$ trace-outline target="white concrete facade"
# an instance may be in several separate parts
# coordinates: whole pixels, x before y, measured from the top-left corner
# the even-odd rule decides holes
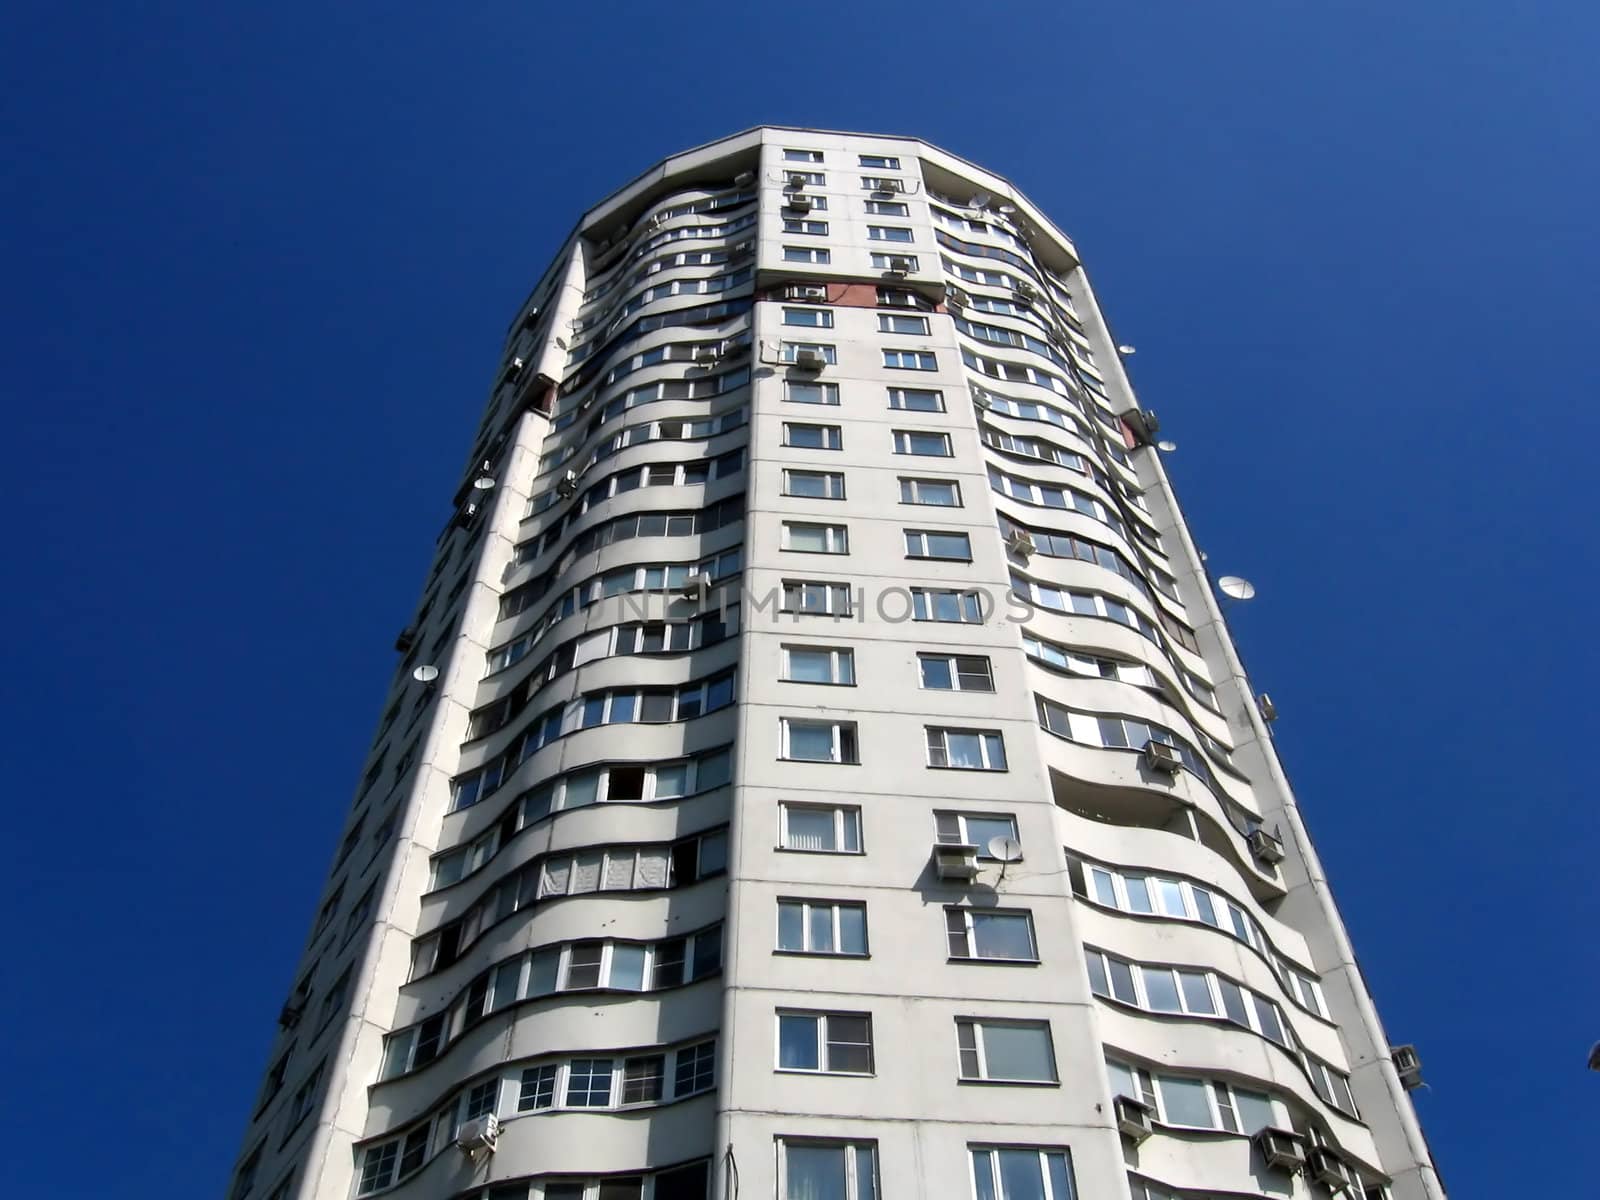
[[[1309,1197],[1422,1200],[1444,1194],[1270,738],[1072,243],[1004,179],[918,140],[763,127],[672,157],[590,210],[518,315],[391,694],[231,1186],[231,1200],[491,1197],[496,1200],[817,1200]],[[459,1144],[493,1116],[492,1147]],[[1305,1160],[1293,1170],[1268,1156],[1275,1144]]]

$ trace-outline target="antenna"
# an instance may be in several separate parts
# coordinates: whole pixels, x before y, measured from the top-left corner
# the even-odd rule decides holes
[[[1020,861],[1022,857],[1022,845],[1016,838],[1006,835],[1002,835],[991,838],[987,843],[986,848],[989,855],[1002,863],[1000,881],[1004,880],[1007,867],[1014,862]]]
[[[416,667],[412,673],[413,680],[425,684],[432,684],[439,677],[439,670],[436,665],[424,664]]]
[[[1242,601],[1252,599],[1256,593],[1255,586],[1249,581],[1241,577],[1229,575],[1220,578],[1217,585],[1220,591],[1226,596],[1233,599]]]

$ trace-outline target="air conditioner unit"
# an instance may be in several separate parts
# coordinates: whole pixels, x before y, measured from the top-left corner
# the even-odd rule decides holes
[[[731,248],[730,257],[735,258],[754,251],[755,245],[753,241],[748,240],[736,244]]]
[[[470,527],[477,519],[479,515],[479,505],[473,502],[465,505],[456,513],[455,522],[458,526],[465,528]]]
[[[979,871],[977,859],[978,849],[977,845],[962,843],[936,843],[933,849],[933,862],[938,877],[947,880],[969,881],[975,878]]]
[[[791,285],[786,291],[786,299],[825,302],[828,297],[827,287],[818,285]]]
[[[724,345],[722,349],[722,358],[729,361],[741,359],[749,355],[752,350],[751,341],[741,340]]]
[[[900,194],[903,190],[903,186],[900,180],[893,178],[879,178],[874,181],[874,191],[881,195],[891,195]]]
[[[1285,853],[1281,839],[1264,828],[1258,826],[1248,832],[1246,839],[1251,851],[1258,860],[1273,865],[1280,863],[1285,859]]]
[[[578,491],[578,477],[575,471],[568,470],[556,484],[557,494],[562,497],[570,497]]]
[[[523,328],[531,328],[535,325],[540,314],[540,310],[538,306],[532,306],[524,315],[521,323]]]
[[[711,367],[716,365],[722,356],[720,346],[701,346],[695,350],[693,360],[696,366],[705,367]]]
[[[1359,1177],[1337,1152],[1326,1146],[1317,1146],[1309,1149],[1305,1157],[1305,1169],[1308,1177],[1336,1192],[1359,1187]]]
[[[1261,693],[1256,699],[1258,710],[1264,722],[1270,723],[1275,721],[1279,714],[1270,696],[1266,693]]]
[[[1036,544],[1030,533],[1023,529],[1015,529],[1008,535],[1006,543],[1008,550],[1026,559],[1034,554],[1036,550]]]
[[[947,287],[944,294],[945,304],[953,310],[959,310],[967,306],[969,298],[962,288]]]
[[[1257,1132],[1252,1140],[1269,1168],[1295,1173],[1303,1167],[1305,1162],[1302,1140],[1299,1135],[1290,1130],[1268,1127]]]
[[[974,390],[972,397],[973,403],[978,409],[988,411],[992,405],[992,401],[989,395],[982,391]]]
[[[709,597],[711,585],[710,577],[702,573],[696,573],[688,576],[681,588],[679,594],[681,599],[698,602],[703,602]]]
[[[786,186],[789,190],[797,192],[803,190],[807,182],[807,178],[805,174],[801,173],[792,173],[787,176]]]
[[[748,187],[755,182],[755,173],[752,171],[743,171],[736,175],[733,180],[734,186],[738,188]]]
[[[498,1117],[494,1113],[489,1113],[462,1124],[456,1134],[456,1144],[463,1151],[471,1153],[481,1150],[493,1152],[496,1148],[500,1125]]]
[[[810,213],[813,208],[813,202],[810,196],[797,193],[789,198],[787,208],[798,213]]]
[[[1153,770],[1175,775],[1182,768],[1182,760],[1176,747],[1153,739],[1146,742],[1143,748],[1143,759],[1146,766]]]
[[[1391,1047],[1392,1060],[1403,1087],[1407,1090],[1413,1090],[1423,1083],[1420,1058],[1414,1046],[1409,1045]]]
[[[821,371],[826,364],[823,354],[816,350],[808,348],[796,350],[791,361],[793,366],[801,370],[810,371]]]
[[[518,377],[524,368],[525,364],[523,359],[519,357],[514,357],[508,365],[505,374],[506,380],[512,380]]]
[[[1153,444],[1160,425],[1154,411],[1135,408],[1119,414],[1120,418],[1133,434],[1136,445],[1146,446]]]
[[[416,627],[407,627],[397,635],[394,644],[394,651],[401,653],[408,652],[415,644],[417,633]]]
[[[1038,289],[1031,281],[1024,279],[1018,279],[1014,285],[1014,292],[1025,299],[1030,300],[1038,296]]]
[[[1123,1095],[1119,1095],[1114,1098],[1113,1108],[1119,1133],[1136,1143],[1142,1142],[1153,1133],[1153,1122],[1155,1114],[1151,1106],[1139,1100]]]
[[[912,262],[908,257],[900,256],[889,257],[887,270],[891,274],[897,276],[904,276],[912,270]]]

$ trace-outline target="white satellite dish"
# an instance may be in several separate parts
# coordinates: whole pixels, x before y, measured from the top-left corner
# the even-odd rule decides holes
[[[1123,356],[1133,356],[1136,352],[1136,347],[1130,344],[1120,344],[1116,347],[1119,354]]]
[[[1228,575],[1221,577],[1218,581],[1218,587],[1226,597],[1238,600],[1248,600],[1254,597],[1256,593],[1255,586],[1249,581],[1241,577]]]
[[[973,196],[969,202],[969,207],[976,209],[981,209],[986,207],[992,198],[989,193],[980,191]]]
[[[1020,861],[1022,857],[1022,845],[1016,838],[1004,835],[991,838],[987,843],[986,848],[990,857],[1007,864]]]
[[[417,666],[412,673],[414,680],[426,684],[434,682],[439,677],[439,670],[437,666],[430,664]]]
[[[1178,447],[1175,442],[1168,440],[1163,440],[1157,443],[1157,447],[1160,451],[1168,453],[1175,451]]]
[[[1009,216],[1016,213],[1017,209],[1015,205],[1003,203],[999,205],[997,210],[1001,215]]]
[[[496,480],[490,476],[484,475],[475,479],[472,485],[474,489],[481,491],[486,491],[496,487]]]

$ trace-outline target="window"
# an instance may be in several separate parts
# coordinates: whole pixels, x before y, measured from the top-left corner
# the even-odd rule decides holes
[[[674,1072],[674,1097],[681,1097],[708,1090],[715,1085],[715,1041],[707,1041],[678,1051],[675,1057]]]
[[[1143,1068],[1108,1059],[1106,1066],[1114,1095],[1124,1095],[1149,1105],[1155,1110],[1157,1120],[1164,1124],[1219,1130],[1250,1135],[1278,1123],[1271,1097],[1267,1094],[1238,1087],[1225,1081],[1159,1074]]]
[[[791,218],[784,218],[782,222],[782,229],[783,233],[819,236],[826,236],[829,231],[828,223],[822,220]]]
[[[782,647],[783,681],[840,685],[853,685],[855,681],[853,650],[848,648],[837,648],[788,645]]]
[[[782,342],[780,348],[779,360],[785,363],[794,363],[801,351],[809,351],[819,356],[825,363],[834,364],[837,360],[836,347],[830,344],[797,342]]]
[[[910,243],[915,239],[912,229],[908,227],[868,225],[868,240],[901,243]]]
[[[612,1080],[614,1063],[612,1059],[584,1059],[572,1059],[568,1072],[565,1104],[569,1107],[610,1107]]]
[[[841,583],[831,583],[808,581],[784,581],[783,586],[781,612],[798,614],[826,615],[836,617],[849,617],[852,613],[852,602],[848,585]]]
[[[518,1112],[523,1112],[552,1107],[555,1102],[555,1095],[558,1067],[552,1063],[526,1069],[522,1072],[516,1108]]]
[[[890,388],[888,392],[888,404],[890,409],[907,411],[928,412],[945,412],[944,400],[942,392],[930,389]]]
[[[849,806],[829,806],[782,803],[780,807],[780,845],[782,849],[821,853],[862,853],[861,808]]]
[[[777,949],[784,952],[813,954],[862,955],[867,954],[866,909],[864,904],[807,900],[779,900],[778,905]]]
[[[913,620],[980,624],[984,621],[982,597],[978,592],[941,589],[912,588]]]
[[[988,851],[988,843],[997,838],[1017,839],[1017,825],[1014,817],[1008,814],[967,813],[963,812],[940,812],[935,814],[936,836],[939,843],[974,845],[979,847],[979,859],[992,859]]]
[[[821,187],[826,185],[826,175],[821,172],[787,170],[786,175],[786,185],[792,185],[796,180],[803,185]],[[821,162],[820,152],[813,152],[818,154],[818,157],[806,161]]]
[[[781,734],[781,756],[786,760],[853,764],[859,761],[857,750],[857,729],[854,722],[832,722],[786,718],[780,718]]]
[[[859,166],[863,168],[896,171],[900,170],[900,160],[896,157],[863,154],[858,157]]]
[[[1049,1024],[1044,1021],[1010,1021],[963,1018],[957,1020],[960,1073],[961,1079],[1003,1082],[1056,1082],[1056,1075]]]
[[[783,160],[789,162],[821,163],[824,159],[823,152],[817,150],[784,148],[783,153]]]
[[[234,1185],[230,1192],[229,1200],[243,1200],[253,1189],[265,1147],[265,1142],[259,1143],[238,1168],[235,1177]]]
[[[778,1143],[779,1169],[779,1200],[877,1200],[876,1142],[845,1142],[790,1138],[779,1138]]]
[[[966,533],[930,530],[904,530],[907,557],[941,559],[970,562],[972,558],[969,537]]]
[[[843,500],[845,496],[844,473],[838,472],[786,469],[783,473],[783,494],[787,496],[815,499]]]
[[[795,448],[838,450],[842,449],[842,426],[788,422],[783,422],[783,443],[786,447]]]
[[[924,689],[975,692],[994,692],[991,662],[985,657],[919,653],[918,658],[921,685]]]
[[[783,324],[787,326],[797,326],[817,328],[833,328],[833,312],[827,309],[819,309],[784,307],[783,312]]]
[[[961,507],[959,483],[954,480],[900,477],[900,503],[935,506]]]
[[[902,202],[869,199],[864,202],[865,212],[869,215],[900,217],[909,217],[909,207],[906,203]]]
[[[622,1105],[659,1102],[663,1096],[665,1077],[665,1055],[655,1054],[632,1057],[625,1060],[623,1067],[621,1101]]]
[[[886,272],[915,271],[919,269],[919,260],[916,255],[881,253],[871,253],[869,257],[870,265],[872,269]]]
[[[1007,766],[1001,733],[995,731],[927,727],[928,766],[940,768],[984,770],[1005,770]]]
[[[457,1129],[463,1124],[495,1111],[497,1107],[500,1080],[491,1079],[470,1087],[463,1097]]]
[[[781,547],[786,550],[811,553],[848,554],[848,528],[843,525],[784,521],[782,525]]]
[[[885,313],[879,313],[878,318],[878,330],[883,333],[928,336],[930,332],[928,318],[921,316]]]
[[[785,400],[796,403],[837,406],[839,402],[839,390],[837,384],[811,381],[789,380],[785,382]]]
[[[1076,1200],[1070,1154],[1066,1148],[1005,1147],[971,1146],[971,1155],[975,1200]]]
[[[786,262],[821,264],[829,264],[831,256],[828,248],[784,245],[782,249],[782,259]]]
[[[1031,915],[1027,910],[1003,910],[950,907],[945,910],[947,937],[950,957],[961,959],[987,959],[1034,962],[1038,960]]]
[[[937,370],[937,361],[934,353],[926,351],[884,349],[883,354],[883,364],[886,368],[931,371]]]
[[[953,453],[949,435],[941,432],[906,430],[895,430],[892,435],[895,454],[942,457],[952,457]]]
[[[866,1074],[874,1073],[870,1014],[849,1013],[783,1012],[778,1014],[778,1070],[803,1071],[827,1073]]]
[[[292,1096],[290,1102],[285,1120],[285,1129],[292,1131],[314,1108],[326,1063],[319,1063],[308,1075]]]

